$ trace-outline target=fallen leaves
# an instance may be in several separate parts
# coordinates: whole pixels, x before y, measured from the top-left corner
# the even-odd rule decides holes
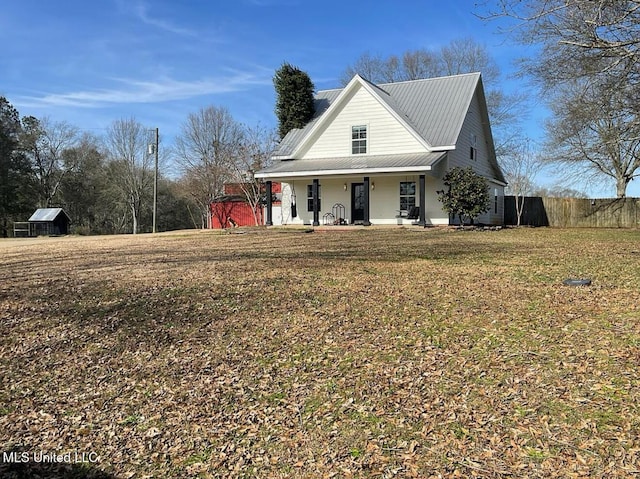
[[[589,232],[585,238],[563,230],[505,230],[498,234],[372,230],[315,235],[273,231],[244,236],[109,237],[97,242],[77,238],[2,249],[0,297],[0,441],[10,449],[95,452],[101,460],[86,467],[92,473],[103,471],[117,477],[589,477],[632,477],[640,468],[639,362],[640,358],[640,258],[622,254],[639,237],[637,231]],[[563,288],[560,281],[572,271],[588,273],[595,281],[589,288]],[[0,462],[0,473],[11,466]]]

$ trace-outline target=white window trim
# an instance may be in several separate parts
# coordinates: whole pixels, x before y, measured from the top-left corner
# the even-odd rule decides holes
[[[417,189],[417,184],[415,180],[406,180],[404,181],[400,181],[398,185],[399,190],[398,188],[399,193],[398,202],[399,208],[401,202],[401,198],[408,198],[413,197],[414,199],[414,206],[416,205]],[[414,194],[412,195],[406,195],[408,194],[402,195],[401,192],[401,184],[404,183],[413,183]],[[403,214],[408,214],[409,210],[404,210],[401,208],[400,210],[402,215]]]
[[[365,123],[360,123],[356,124],[352,124],[350,131],[350,137],[349,150],[352,156],[356,156],[365,155],[370,152],[370,129],[369,124]],[[364,127],[366,135],[365,142],[365,153],[353,153],[353,142],[357,140],[353,140],[353,128],[362,128]]]

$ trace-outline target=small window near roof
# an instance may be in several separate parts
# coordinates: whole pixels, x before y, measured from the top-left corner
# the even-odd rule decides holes
[[[359,126],[352,126],[352,154],[363,154],[367,152],[367,125],[363,125]]]
[[[470,151],[470,159],[475,161],[477,158],[477,136],[473,133],[470,138],[470,144],[471,142]]]

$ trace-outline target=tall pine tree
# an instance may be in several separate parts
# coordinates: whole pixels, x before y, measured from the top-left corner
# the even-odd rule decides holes
[[[275,110],[279,122],[278,131],[281,139],[292,129],[304,127],[312,118],[314,114],[314,86],[308,74],[293,66],[288,63],[284,63],[275,73],[273,81],[277,95],[276,107]]]

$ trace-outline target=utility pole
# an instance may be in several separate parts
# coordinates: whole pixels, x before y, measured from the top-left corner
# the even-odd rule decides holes
[[[157,195],[158,173],[158,166],[159,132],[159,128],[155,128],[155,167],[154,176],[153,199],[153,209],[152,232],[156,234],[157,214]]]

